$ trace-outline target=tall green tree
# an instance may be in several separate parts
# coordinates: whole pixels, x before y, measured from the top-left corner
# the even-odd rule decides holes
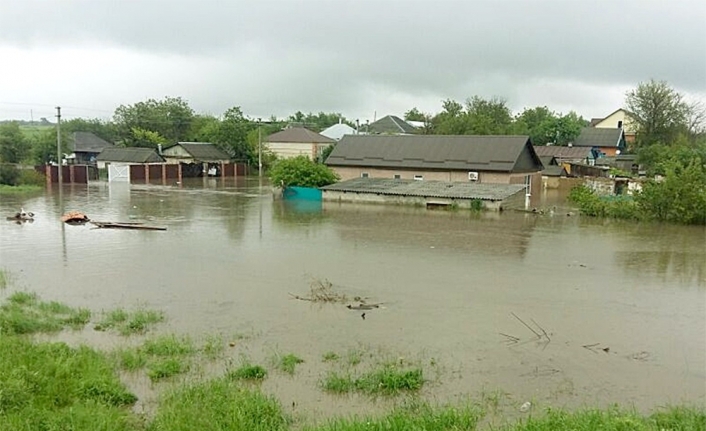
[[[404,114],[404,120],[409,121],[417,121],[424,122],[428,121],[429,117],[427,114],[420,112],[417,107],[413,107]]]
[[[127,146],[133,146],[137,145],[135,130],[143,130],[155,132],[171,143],[186,140],[191,128],[191,123],[194,117],[194,111],[185,100],[179,97],[166,97],[161,100],[150,99],[130,105],[120,105],[114,112],[113,120],[117,129],[117,139]]]
[[[38,165],[57,162],[57,132],[52,128],[42,130],[31,138],[31,158],[34,163]],[[64,129],[62,125],[61,134],[62,134],[61,145],[61,152],[63,156],[67,151],[67,144],[69,141],[69,131]]]
[[[667,81],[659,81],[651,80],[647,82],[642,82],[634,89],[627,92],[625,102],[626,109],[630,112],[632,124],[636,131],[636,144],[639,148],[658,143],[669,144],[675,140],[679,134],[688,131],[692,112],[690,105],[684,100],[684,96],[668,85]]]
[[[467,99],[465,106],[454,100],[447,100],[442,103],[443,110],[432,119],[433,126],[435,133],[442,134],[465,135],[480,135],[507,134],[512,132],[513,122],[511,112],[504,100],[498,98],[484,99],[478,96]]]
[[[109,142],[115,142],[117,137],[117,131],[114,123],[96,118],[91,119],[81,118],[73,118],[73,119],[62,121],[61,128],[62,132],[65,131],[70,135],[75,132],[90,132],[103,139]]]
[[[529,135],[531,140],[534,145],[546,145],[550,143],[555,143],[557,132],[557,115],[545,106],[531,108],[525,108],[522,113],[515,118],[515,133]]]
[[[30,146],[21,130],[18,122],[10,122],[6,123],[0,124],[0,161],[6,163],[21,163],[26,159],[30,152]]]
[[[245,118],[241,108],[236,106],[230,108],[225,112],[219,125],[211,141],[217,145],[227,153],[235,160],[244,161],[251,163],[256,159],[256,154],[253,153],[253,149],[248,143],[247,137],[249,131],[257,126],[246,118]]]

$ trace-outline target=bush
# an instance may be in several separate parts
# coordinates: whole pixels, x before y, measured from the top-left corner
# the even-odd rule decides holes
[[[284,187],[296,186],[303,187],[322,187],[337,182],[340,178],[335,172],[328,167],[322,164],[315,163],[305,156],[299,156],[294,158],[278,160],[268,174],[273,184]]]
[[[43,186],[46,181],[46,177],[42,174],[33,169],[21,169],[19,173],[18,181],[18,185],[26,185]]]
[[[18,181],[20,174],[19,169],[13,165],[9,164],[0,164],[0,185],[7,185],[14,186],[18,185]]]

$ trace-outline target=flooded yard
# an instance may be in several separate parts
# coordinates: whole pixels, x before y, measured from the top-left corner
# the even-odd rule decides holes
[[[329,353],[361,355],[362,362],[383,359],[422,365],[429,382],[422,395],[433,401],[454,401],[466,397],[501,392],[511,405],[602,406],[616,402],[647,410],[670,403],[706,403],[706,228],[607,221],[568,216],[561,204],[552,214],[452,212],[396,207],[328,204],[296,205],[273,200],[270,187],[250,178],[231,181],[200,180],[178,187],[110,185],[68,186],[31,197],[0,196],[0,213],[10,215],[21,206],[37,215],[34,223],[0,225],[0,267],[13,275],[15,288],[36,292],[43,298],[93,310],[144,307],[165,311],[168,321],[157,329],[200,337],[217,334],[234,341],[225,353],[233,362],[244,358],[264,363],[274,355],[292,353],[304,359],[294,376],[274,373],[262,386],[293,409],[326,414],[369,411],[382,406],[369,398],[330,396],[318,387],[323,375],[334,365],[322,359]],[[60,224],[59,217],[68,210],[80,210],[99,221],[141,221],[167,227],[167,231],[135,231]],[[345,302],[325,304],[294,299],[309,294],[311,282],[328,281],[347,298]],[[90,329],[61,337],[109,348],[121,340]],[[360,309],[357,297],[382,306]],[[149,394],[149,384],[137,382],[137,394]],[[549,196],[544,206],[551,207],[557,198]]]

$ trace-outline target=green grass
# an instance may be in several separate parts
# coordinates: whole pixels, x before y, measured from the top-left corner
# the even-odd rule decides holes
[[[153,421],[148,428],[149,431],[159,431],[163,430],[178,431],[205,430],[260,431],[283,431],[289,429],[287,420],[278,401],[258,391],[245,389],[226,377],[205,382],[186,385],[164,396],[160,401]]]
[[[324,389],[330,392],[339,393],[359,392],[371,395],[384,395],[388,396],[397,395],[402,392],[409,391],[418,391],[423,386],[424,382],[422,369],[418,368],[410,369],[400,369],[396,365],[384,365],[379,368],[356,377],[348,373],[341,373],[333,371],[329,372],[323,380],[321,384]]]
[[[140,347],[119,349],[112,353],[115,361],[120,369],[133,372],[146,368],[147,375],[153,382],[187,372],[191,368],[190,357],[197,352],[191,340],[187,337],[178,337],[174,335],[163,335],[152,339],[148,339]]]
[[[409,408],[403,408],[395,409],[390,413],[381,417],[341,418],[334,419],[318,427],[304,427],[303,431],[395,431],[422,430],[426,431],[475,430],[479,421],[483,418],[482,410],[473,406],[457,408],[453,407],[445,407],[435,408],[428,405],[420,405]]]
[[[290,375],[294,375],[296,366],[304,362],[304,360],[297,356],[291,353],[281,356],[277,355],[275,358],[275,365],[277,369]]]
[[[227,373],[227,377],[233,380],[243,380],[256,381],[263,380],[267,374],[267,370],[263,367],[259,365],[255,365],[247,363],[243,363],[239,368],[232,370]]]
[[[143,334],[153,326],[165,320],[165,316],[162,312],[153,310],[139,309],[132,312],[127,311],[121,308],[119,308],[105,313],[102,320],[96,324],[94,329],[101,331],[109,330],[111,329],[115,330],[120,334],[126,336],[137,334]]]
[[[36,185],[21,185],[13,186],[0,184],[0,194],[24,194],[35,193],[43,191],[44,187]]]
[[[201,350],[205,357],[211,360],[214,360],[220,357],[222,353],[225,349],[225,343],[221,337],[211,335],[206,338]]]
[[[136,399],[119,380],[105,355],[87,347],[71,348],[63,343],[33,343],[27,338],[15,336],[1,336],[0,341],[0,419],[0,430],[58,430],[62,429],[87,430],[125,430],[134,429],[134,418],[127,407],[135,403]]]
[[[7,298],[6,302],[0,305],[0,333],[9,334],[54,333],[66,328],[81,329],[90,321],[91,314],[89,310],[80,308],[76,309],[55,301],[43,302],[35,293],[21,292],[14,293]]]
[[[694,431],[706,429],[706,410],[683,407],[674,407],[658,411],[647,417],[642,416],[635,412],[614,407],[606,410],[591,409],[572,412],[550,409],[536,417],[531,417],[504,428],[513,431],[545,431],[563,429],[561,430],[590,431],[596,430],[609,431],[658,431],[667,430]]]

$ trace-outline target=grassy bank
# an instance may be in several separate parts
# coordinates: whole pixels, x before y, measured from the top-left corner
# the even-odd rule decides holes
[[[36,185],[19,185],[15,186],[5,185],[0,184],[0,194],[10,195],[11,194],[26,194],[37,193],[43,191],[44,187]]]
[[[492,406],[484,400],[457,405],[431,406],[414,395],[424,382],[421,368],[374,364],[369,370],[344,374],[331,371],[321,382],[321,390],[341,393],[356,392],[394,396],[400,391],[408,394],[391,412],[377,416],[341,417],[318,423],[313,417],[289,415],[279,400],[263,392],[255,382],[269,378],[268,370],[294,377],[296,366],[305,362],[293,353],[274,356],[269,369],[246,361],[211,377],[185,374],[180,380],[167,378],[185,373],[202,362],[222,358],[224,340],[211,336],[201,345],[187,337],[176,335],[151,335],[111,351],[103,351],[84,346],[72,347],[64,343],[35,341],[32,334],[80,329],[90,323],[91,312],[55,302],[42,300],[32,293],[17,292],[8,296],[0,306],[0,430],[144,431],[217,430],[277,431],[294,430],[316,431],[477,430]],[[559,410],[533,410],[518,422],[495,425],[493,429],[510,431],[577,430],[670,430],[693,431],[706,429],[706,408],[685,406],[666,407],[646,416],[627,409],[585,410],[571,412]],[[139,400],[120,378],[123,372],[142,373],[153,381],[167,380],[156,389],[161,393],[149,415],[135,414],[131,408]],[[123,337],[119,328],[135,313],[126,310],[106,313],[98,319],[105,329],[116,329],[114,336]],[[326,361],[337,361],[340,356],[330,352],[322,356]]]

